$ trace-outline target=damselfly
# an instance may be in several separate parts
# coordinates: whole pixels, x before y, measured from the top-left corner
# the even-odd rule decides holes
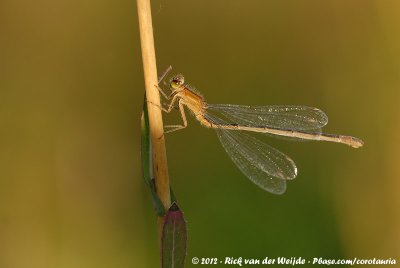
[[[202,96],[185,83],[184,75],[175,75],[169,82],[170,96],[166,95],[159,86],[159,89],[163,96],[170,101],[167,109],[159,107],[167,113],[171,112],[177,102],[183,122],[183,125],[170,125],[164,127],[169,128],[165,133],[172,132],[187,127],[187,121],[184,106],[189,109],[203,126],[215,129],[222,145],[227,153],[243,174],[262,189],[275,194],[282,194],[286,189],[286,180],[293,180],[297,175],[297,168],[293,160],[278,150],[244,132],[255,132],[302,140],[308,140],[327,141],[345,144],[357,149],[363,145],[363,141],[355,137],[333,134],[322,133],[321,128],[327,124],[328,118],[325,113],[316,108],[301,106],[247,106],[227,104],[208,104]],[[161,81],[170,69],[160,78]]]

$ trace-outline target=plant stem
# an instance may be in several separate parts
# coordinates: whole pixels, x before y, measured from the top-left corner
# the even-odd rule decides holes
[[[158,195],[164,206],[166,211],[169,209],[171,201],[170,200],[170,191],[168,171],[162,115],[160,108],[160,99],[159,92],[156,86],[158,83],[156,63],[154,42],[151,11],[150,0],[137,0],[137,4],[140,32],[141,46],[146,92],[146,96],[149,103],[148,108],[149,121],[152,150],[153,168],[155,179],[156,190]]]

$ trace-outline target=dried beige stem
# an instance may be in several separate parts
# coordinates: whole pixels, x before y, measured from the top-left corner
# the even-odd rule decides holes
[[[156,86],[158,82],[157,73],[152,22],[150,0],[137,0],[137,5],[139,22],[142,56],[147,100],[153,105],[148,105],[148,111],[152,149],[152,153],[155,181],[157,193],[167,211],[170,206],[170,191],[168,171],[166,152],[163,127],[162,114],[160,108],[160,101],[159,92]]]

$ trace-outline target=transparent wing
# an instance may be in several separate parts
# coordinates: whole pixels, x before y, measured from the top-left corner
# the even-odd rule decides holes
[[[301,106],[248,106],[225,104],[211,104],[207,106],[207,113],[211,114],[223,119],[227,124],[236,124],[249,127],[266,127],[282,129],[302,131],[307,130],[318,130],[327,124],[328,118],[324,112],[316,108]]]
[[[287,156],[279,151],[257,139],[241,131],[233,130],[216,129],[217,134],[220,141],[225,150],[232,160],[242,172],[248,178],[261,188],[269,192],[276,194],[282,194],[286,189],[286,180],[294,179],[297,174],[297,169],[295,163]],[[224,121],[218,118],[209,118],[216,123],[224,124]]]
[[[282,153],[268,145],[242,132],[231,130],[226,130],[216,129],[218,137],[225,150],[232,160],[245,175],[258,186],[265,190],[275,194],[280,194],[286,191],[286,179],[294,179],[297,174],[297,169],[294,162],[288,157]]]

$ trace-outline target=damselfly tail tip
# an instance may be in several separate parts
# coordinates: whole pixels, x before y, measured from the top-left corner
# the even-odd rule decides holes
[[[359,148],[363,146],[364,144],[364,142],[362,140],[355,137],[347,136],[345,136],[341,138],[344,143],[352,147],[353,148]]]

